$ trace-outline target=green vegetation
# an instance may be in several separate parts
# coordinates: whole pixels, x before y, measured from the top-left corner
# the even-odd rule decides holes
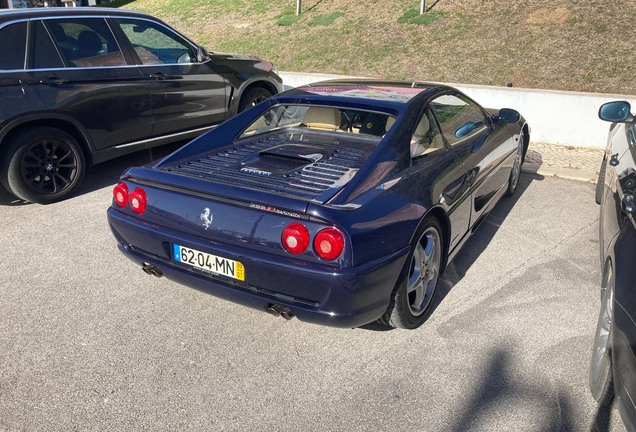
[[[419,14],[419,1],[388,0],[376,1],[327,0],[303,2],[302,16],[295,16],[295,2],[288,0],[118,0],[105,6],[132,8],[154,15],[212,51],[255,55],[273,62],[280,70],[344,74],[382,78],[505,86],[508,82],[518,87],[630,94],[636,94],[636,82],[631,64],[635,64],[636,54],[625,35],[636,33],[636,2],[606,2],[590,7],[589,0],[562,0],[546,6],[545,0],[527,0],[520,2],[505,0],[444,0],[428,3],[432,8],[424,14]]]
[[[308,23],[308,25],[313,26],[321,25],[322,26],[328,26],[334,23],[336,19],[344,15],[342,12],[336,12],[329,14],[323,14],[316,16],[313,20]]]
[[[398,18],[397,22],[398,24],[402,24],[407,22],[419,16],[419,11],[415,9],[409,9],[408,11],[404,13],[401,17]]]
[[[280,18],[276,23],[277,25],[284,26],[289,26],[303,18],[302,14],[297,16],[295,15],[285,15]]]

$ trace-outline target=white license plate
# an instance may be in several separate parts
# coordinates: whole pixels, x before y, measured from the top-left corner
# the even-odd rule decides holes
[[[243,265],[239,262],[220,257],[174,244],[174,257],[175,261],[190,265],[194,267],[210,273],[221,275],[244,281],[245,274]]]

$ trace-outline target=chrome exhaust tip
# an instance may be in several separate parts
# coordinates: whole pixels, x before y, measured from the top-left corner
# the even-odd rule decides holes
[[[159,278],[163,277],[163,274],[161,270],[157,267],[153,265],[147,263],[143,263],[142,269],[146,274],[155,276]]]
[[[289,321],[295,317],[295,315],[290,309],[286,308],[283,308],[285,309],[281,311],[280,316]]]
[[[267,312],[274,316],[279,317],[282,309],[282,307],[278,305],[272,304],[267,304],[266,307]]]

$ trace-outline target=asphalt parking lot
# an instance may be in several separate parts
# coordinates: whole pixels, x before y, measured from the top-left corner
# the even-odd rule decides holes
[[[342,330],[289,321],[229,303],[197,291],[146,275],[118,252],[106,222],[106,212],[119,174],[128,166],[148,162],[147,151],[94,167],[76,197],[47,207],[22,203],[0,190],[1,251],[0,284],[0,430],[222,430],[226,431],[271,430],[557,431],[625,431],[616,410],[599,410],[588,391],[588,369],[599,304],[598,210],[592,184],[522,174],[517,195],[502,200],[444,274],[429,321],[415,331],[389,330],[378,325]]]

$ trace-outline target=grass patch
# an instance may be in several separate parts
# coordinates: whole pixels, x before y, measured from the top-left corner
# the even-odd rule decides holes
[[[332,24],[338,18],[344,15],[342,12],[336,12],[329,14],[323,14],[316,16],[313,20],[308,23],[308,25],[313,26],[328,26]]]
[[[450,14],[447,12],[427,12],[420,15],[418,10],[412,8],[405,13],[397,20],[398,24],[408,23],[418,25],[428,25],[432,23],[436,20],[441,16],[447,16]],[[456,16],[460,18],[465,16],[461,13],[457,13]]]
[[[424,14],[423,14],[416,18],[408,22],[411,24],[422,25],[426,25],[430,24],[436,20],[441,16],[447,15],[445,13],[441,12],[429,12]]]
[[[302,15],[285,15],[279,19],[276,23],[277,25],[282,26],[290,26],[305,17],[301,14]]]
[[[135,2],[135,0],[117,0],[107,3],[103,3],[92,7],[99,7],[118,8],[122,8],[126,9],[125,5],[126,6],[130,4]]]
[[[397,19],[398,24],[402,24],[407,22],[410,20],[419,16],[419,11],[415,9],[412,8],[406,12],[400,17]]]

